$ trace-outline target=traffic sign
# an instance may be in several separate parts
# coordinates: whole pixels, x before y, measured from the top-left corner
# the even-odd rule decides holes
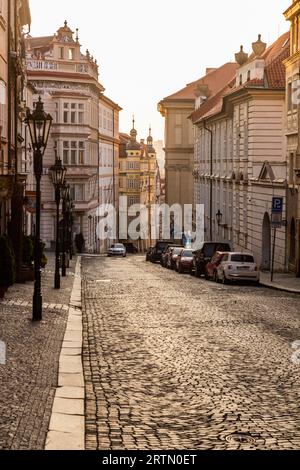
[[[283,212],[283,197],[273,197],[272,200],[272,214],[282,214]]]

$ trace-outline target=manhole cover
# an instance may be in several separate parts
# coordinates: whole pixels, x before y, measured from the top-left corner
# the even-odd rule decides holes
[[[226,436],[225,440],[228,442],[232,443],[243,444],[254,444],[256,443],[256,439],[246,434],[231,434],[233,435]]]

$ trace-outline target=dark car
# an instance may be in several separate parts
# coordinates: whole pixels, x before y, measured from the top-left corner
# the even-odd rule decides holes
[[[201,247],[194,252],[193,259],[193,271],[196,277],[201,277],[199,276],[205,275],[205,270],[207,263],[209,263],[216,252],[216,251],[223,252],[230,252],[231,248],[229,243],[219,242],[204,242]]]
[[[226,253],[217,251],[214,255],[210,262],[208,262],[205,268],[205,278],[208,280],[213,280],[217,283],[218,276],[217,271],[219,266],[222,261],[223,258]]]
[[[170,241],[158,241],[152,251],[151,256],[151,262],[154,263],[161,262],[162,258],[162,255],[166,248],[170,245]]]
[[[177,258],[176,263],[176,271],[181,274],[186,272],[190,273],[191,271],[192,266],[193,262],[193,250],[191,249],[183,249],[180,254]]]
[[[152,250],[155,248],[152,246],[148,248],[146,252],[146,260],[147,262],[151,261],[151,258]]]
[[[174,248],[178,248],[183,249],[183,246],[179,245],[168,245],[164,251],[162,255],[161,264],[164,268],[167,268],[168,266],[168,260]]]
[[[126,242],[125,244],[124,242],[124,245],[126,249],[127,253],[135,254],[138,253],[138,249],[134,244],[130,242]]]

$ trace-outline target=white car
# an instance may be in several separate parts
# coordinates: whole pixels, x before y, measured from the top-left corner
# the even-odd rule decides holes
[[[252,253],[231,252],[229,253],[225,253],[220,264],[217,269],[217,281],[225,284],[230,281],[251,281],[259,284],[260,279],[260,275],[258,267],[255,262],[254,257]]]
[[[108,257],[117,256],[127,257],[125,256],[127,255],[125,246],[122,244],[114,244],[113,246],[112,244],[108,251]]]

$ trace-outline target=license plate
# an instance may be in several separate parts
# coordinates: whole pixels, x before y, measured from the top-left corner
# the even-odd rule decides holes
[[[241,266],[236,268],[239,270],[250,270],[250,267],[246,266]]]

